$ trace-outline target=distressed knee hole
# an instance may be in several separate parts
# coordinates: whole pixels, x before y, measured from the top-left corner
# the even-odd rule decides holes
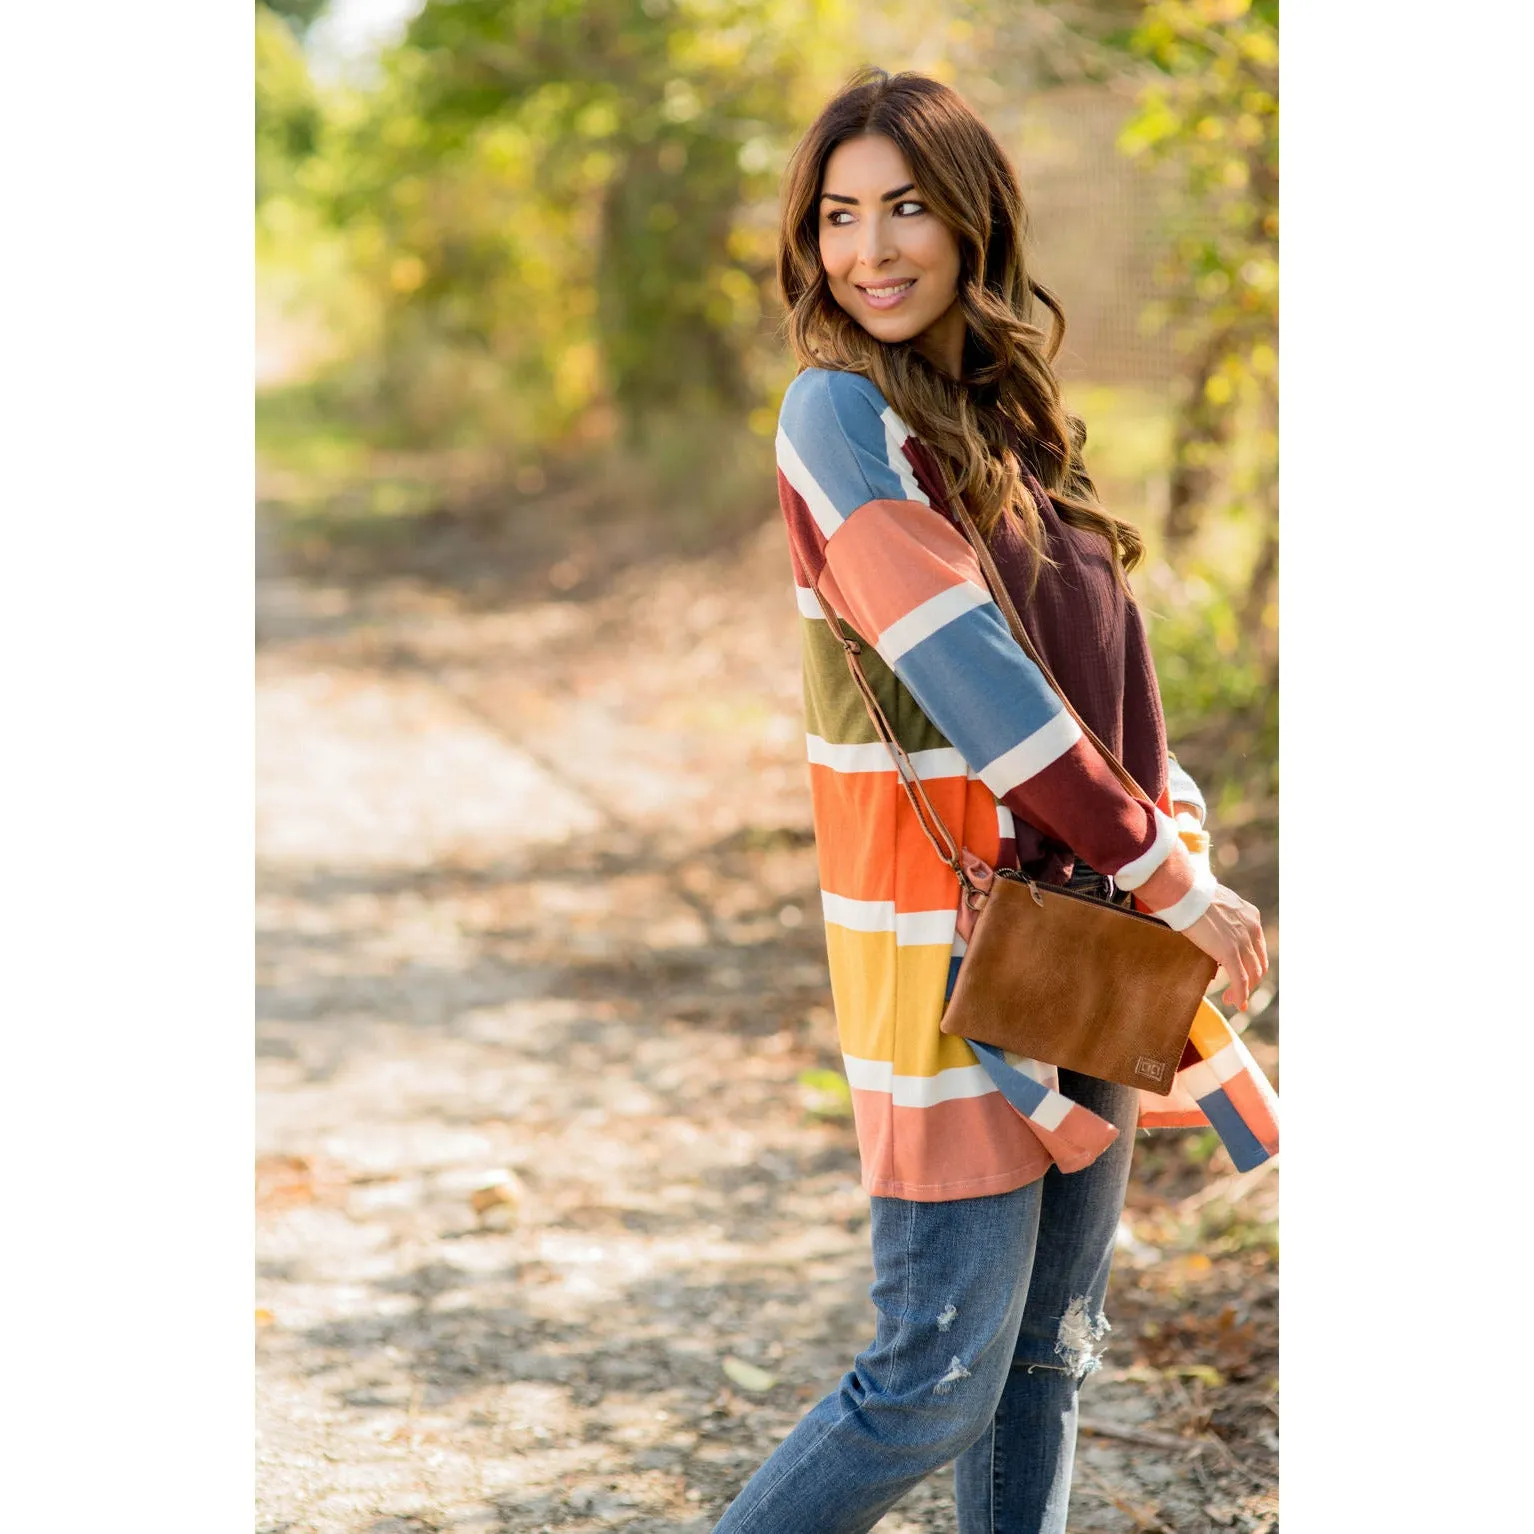
[[[937,1329],[941,1332],[947,1332],[951,1327],[958,1314],[957,1309],[950,1301],[936,1319]]]
[[[946,1394],[951,1392],[955,1383],[964,1378],[970,1377],[971,1372],[963,1364],[959,1357],[953,1355],[948,1371],[934,1386],[935,1393]]]
[[[1055,1344],[1055,1352],[1063,1360],[1066,1370],[1079,1380],[1101,1367],[1099,1342],[1112,1329],[1106,1317],[1099,1311],[1095,1317],[1089,1317],[1087,1296],[1077,1296],[1070,1303],[1061,1319]]]

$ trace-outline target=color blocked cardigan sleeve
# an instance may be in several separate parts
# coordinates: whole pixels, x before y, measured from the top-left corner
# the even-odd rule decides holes
[[[1004,805],[1134,893],[1142,906],[1179,931],[1194,923],[1208,906],[1212,882],[1186,853],[1171,817],[1123,788],[1013,636],[989,593],[972,548],[920,487],[905,449],[911,435],[870,380],[858,374],[810,368],[796,378],[784,397],[776,443],[793,562],[801,583],[818,588],[841,618],[875,647],[921,708]]]
[[[1195,807],[1201,820],[1207,818],[1207,803],[1198,784],[1170,752],[1168,758],[1168,777],[1167,784],[1169,796],[1174,805],[1185,804]]]

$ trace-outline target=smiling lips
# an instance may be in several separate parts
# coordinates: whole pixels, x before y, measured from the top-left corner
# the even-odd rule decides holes
[[[909,292],[917,279],[913,278],[896,283],[888,283],[877,286],[856,285],[863,294],[866,302],[873,308],[882,310],[892,308],[902,301]]]

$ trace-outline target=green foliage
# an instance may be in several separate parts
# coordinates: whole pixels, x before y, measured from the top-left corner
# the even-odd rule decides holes
[[[851,1089],[844,1075],[837,1071],[825,1069],[807,1069],[798,1075],[806,1115],[817,1118],[834,1119],[851,1118],[853,1113]]]
[[[257,202],[295,186],[297,169],[317,148],[321,125],[320,107],[299,42],[288,24],[267,4],[255,6],[255,154]]]
[[[1143,524],[1147,556],[1131,578],[1155,654],[1169,740],[1215,802],[1275,791],[1277,723],[1268,653],[1251,633],[1245,593],[1266,532],[1257,520],[1230,515],[1215,519],[1192,548],[1169,561],[1162,528],[1153,516]],[[1133,513],[1150,486],[1164,480],[1178,413],[1165,391],[1139,387],[1074,384],[1066,390],[1067,404],[1090,424],[1086,454],[1104,504]],[[1270,612],[1258,629],[1266,637],[1275,616]],[[1238,438],[1236,446],[1251,452],[1251,443]]]
[[[1266,798],[1277,792],[1277,702],[1273,671],[1260,647],[1250,640],[1228,576],[1203,561],[1179,578],[1164,568],[1154,596],[1150,628],[1170,744],[1202,775],[1207,795],[1225,807],[1251,797]]]
[[[309,203],[345,241],[357,305],[370,319],[354,329],[342,395],[381,440],[417,446],[499,440],[517,456],[535,456],[552,444],[604,438],[614,422],[638,439],[658,416],[723,414],[739,422],[772,388],[783,365],[771,335],[774,189],[787,144],[825,82],[804,68],[797,41],[835,20],[828,0],[428,0],[367,91],[338,92],[328,103],[324,149],[303,175]]]
[[[304,31],[328,8],[329,0],[257,0],[256,12],[265,10],[283,18],[298,32]]]
[[[1222,771],[1241,776],[1252,791],[1272,792],[1277,730],[1277,645],[1278,0],[1151,0],[1130,45],[1155,70],[1120,141],[1123,150],[1169,172],[1175,188],[1161,273],[1167,297],[1154,318],[1170,326],[1187,366],[1175,410],[1163,548],[1186,572],[1186,591],[1165,605],[1172,615],[1157,625],[1154,634],[1170,729],[1177,740],[1219,718],[1242,720],[1223,753]],[[1246,555],[1242,569],[1233,575],[1228,557],[1232,536]]]
[[[1275,478],[1278,286],[1277,2],[1271,0],[1153,0],[1133,42],[1158,70],[1120,141],[1126,152],[1169,167],[1181,183],[1162,272],[1169,296],[1164,311],[1190,364],[1173,474],[1183,476],[1191,505],[1181,504],[1174,486],[1172,536],[1184,536],[1223,476],[1224,512],[1259,509]]]
[[[1172,166],[1184,184],[1164,269],[1171,295],[1169,310],[1179,321],[1189,350],[1210,334],[1221,337],[1221,353],[1204,386],[1211,402],[1220,406],[1259,399],[1270,387],[1276,368],[1278,204],[1277,0],[1153,0],[1132,42],[1156,67],[1159,76],[1142,94],[1138,111],[1121,136],[1125,152]]]

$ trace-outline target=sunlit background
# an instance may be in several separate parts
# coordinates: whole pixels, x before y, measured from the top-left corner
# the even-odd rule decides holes
[[[790,147],[827,97],[861,64],[921,69],[960,88],[1015,156],[1030,212],[1034,273],[1062,298],[1070,326],[1059,366],[1103,500],[1146,532],[1150,556],[1133,579],[1151,629],[1173,746],[1209,796],[1216,871],[1262,907],[1277,955],[1277,3],[1201,0],[879,4],[786,0],[287,0],[256,5],[258,599],[262,1515],[265,1530],[705,1529],[771,1443],[847,1364],[868,1322],[866,1213],[830,1014],[803,760],[795,606],[775,498],[771,433],[791,371],[772,274],[777,184]],[[1142,1140],[1110,1308],[1116,1346],[1089,1387],[1073,1529],[1269,1529],[1274,1510],[1274,1184],[1236,1180],[1212,1135],[1170,1131]],[[886,1531],[951,1528],[951,1497],[935,1482],[888,1515]],[[1276,1080],[1277,963],[1245,1034]]]

